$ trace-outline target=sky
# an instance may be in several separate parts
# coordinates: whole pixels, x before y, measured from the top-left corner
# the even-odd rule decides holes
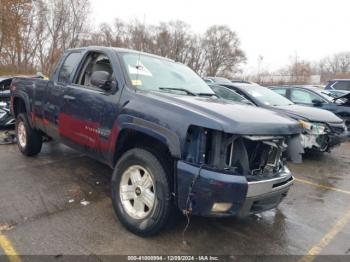
[[[339,52],[350,51],[350,1],[346,0],[219,0],[212,1],[185,0],[90,0],[92,23],[96,26],[103,22],[112,23],[117,16],[126,22],[136,18],[143,22],[145,16],[146,24],[154,24],[179,19],[191,25],[191,30],[195,33],[203,33],[210,26],[214,24],[227,25],[238,34],[241,42],[241,47],[244,51],[248,59],[247,63],[243,68],[245,73],[254,73],[258,68],[258,60],[259,56],[263,57],[260,68],[271,70],[276,70],[287,65],[292,58],[296,56],[300,59],[315,62],[321,58]]]

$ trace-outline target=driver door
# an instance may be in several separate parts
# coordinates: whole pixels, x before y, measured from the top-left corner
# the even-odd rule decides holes
[[[98,87],[91,84],[91,75],[96,71],[104,71],[108,73],[112,81],[112,85],[116,83],[113,80],[114,75],[110,60],[104,53],[88,52],[83,59],[77,74],[71,84],[67,86],[66,92],[64,96],[64,103],[62,107],[62,112],[60,116],[60,122],[59,131],[63,141],[68,145],[93,157],[99,159],[103,159],[101,147],[101,140],[106,135],[102,128],[106,105],[111,100],[107,98],[112,94]]]

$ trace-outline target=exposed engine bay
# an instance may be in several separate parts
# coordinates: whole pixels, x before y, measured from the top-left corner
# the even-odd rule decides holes
[[[0,129],[2,129],[13,128],[15,124],[15,120],[11,114],[10,109],[9,103],[7,102],[0,101]]]
[[[191,126],[188,131],[184,160],[187,162],[204,166],[213,169],[233,174],[246,176],[248,181],[255,181],[274,178],[277,175],[279,170],[284,167],[283,155],[287,148],[289,137],[283,136],[258,136],[236,135],[229,134],[218,131]],[[300,142],[300,145],[298,149],[291,151],[295,154],[302,154],[303,152]]]
[[[16,142],[16,138],[14,132],[15,120],[12,115],[10,111],[10,93],[9,86],[4,84],[6,83],[4,82],[3,81],[1,85],[0,83],[0,145],[7,144],[15,143]]]
[[[15,120],[11,114],[10,109],[10,86],[12,79],[7,79],[1,82],[0,83],[0,129],[9,128],[13,128],[15,123]]]

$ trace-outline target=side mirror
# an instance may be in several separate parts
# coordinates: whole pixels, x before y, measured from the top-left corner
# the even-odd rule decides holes
[[[111,85],[112,81],[110,79],[110,75],[108,72],[104,71],[95,71],[91,76],[91,77],[90,81],[92,85],[102,89],[106,91],[110,91],[112,87]]]
[[[314,106],[319,106],[317,107],[322,106],[322,104],[323,104],[321,100],[315,99],[313,101],[312,99],[312,104],[313,102]]]

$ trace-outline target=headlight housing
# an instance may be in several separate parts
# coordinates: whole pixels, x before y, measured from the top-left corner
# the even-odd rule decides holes
[[[282,153],[286,148],[286,137],[282,136],[254,136],[230,134],[215,130],[195,126],[191,126],[188,130],[183,157],[184,161],[197,165],[239,175],[252,176],[264,176],[269,177],[274,175],[283,166]]]
[[[302,128],[303,126],[303,128],[305,132],[310,134],[319,135],[327,133],[327,125],[322,123],[313,122],[309,122],[301,120],[299,120],[299,123]]]
[[[300,119],[299,123],[303,128],[303,132],[301,137],[303,146],[306,149],[315,149],[322,152],[326,151],[328,148],[329,143],[329,139],[328,134],[329,134],[331,130],[330,130],[329,126],[323,123],[312,122],[308,122],[301,120]]]

